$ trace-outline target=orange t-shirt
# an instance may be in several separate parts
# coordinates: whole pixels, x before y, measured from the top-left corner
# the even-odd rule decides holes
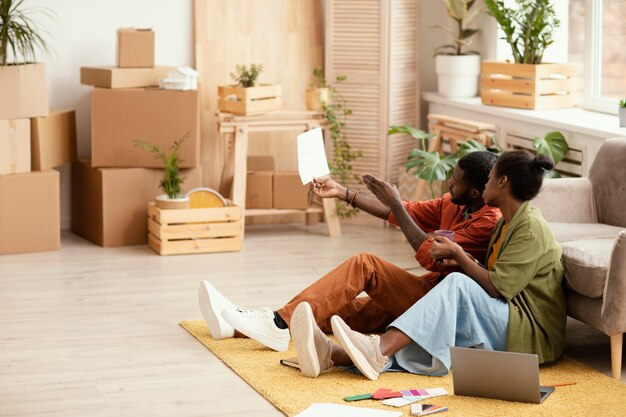
[[[486,205],[472,214],[466,219],[464,215],[466,207],[452,203],[450,194],[446,193],[443,197],[437,199],[422,201],[403,202],[404,207],[415,222],[424,232],[431,233],[440,229],[451,230],[455,232],[455,242],[482,263],[484,263],[488,246],[496,223],[501,216],[500,209]],[[444,266],[436,263],[428,253],[431,246],[431,238],[421,244],[415,256],[419,264],[430,272],[423,277],[434,284],[450,272],[459,271],[457,267]],[[391,224],[398,225],[395,216],[391,213],[388,220]]]

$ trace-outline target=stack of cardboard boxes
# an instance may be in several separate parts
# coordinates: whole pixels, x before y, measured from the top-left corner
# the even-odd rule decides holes
[[[273,157],[269,156],[249,156],[247,164],[248,168],[246,187],[246,208],[265,209],[297,209],[306,210],[310,205],[310,185],[303,186],[298,172],[284,171],[276,172]]]
[[[72,165],[72,231],[102,247],[147,244],[147,203],[159,194],[159,183],[163,175],[163,162],[145,150],[133,145],[138,140],[156,145],[167,152],[175,141],[185,137],[180,152],[184,191],[201,186],[200,155],[200,112],[198,92],[194,90],[180,91],[155,88],[173,67],[154,67],[154,31],[139,29],[119,29],[118,34],[118,67],[81,68],[81,83],[94,86],[92,93],[91,136],[92,159],[77,161]]]
[[[44,64],[28,64],[3,67],[0,73],[0,254],[58,250],[60,246],[60,183],[59,172],[53,169],[76,159],[76,135],[75,114],[74,110],[49,110]]]

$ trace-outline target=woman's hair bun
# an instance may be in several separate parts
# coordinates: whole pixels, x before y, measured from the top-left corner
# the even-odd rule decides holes
[[[532,161],[533,166],[547,170],[550,170],[554,168],[554,163],[552,159],[547,155],[543,154],[537,154]]]

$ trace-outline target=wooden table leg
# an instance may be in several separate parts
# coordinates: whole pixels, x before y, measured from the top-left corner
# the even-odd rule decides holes
[[[322,200],[323,206],[324,217],[328,227],[329,237],[337,237],[341,236],[341,229],[338,215],[337,214],[336,199],[325,198]]]
[[[233,189],[232,196],[233,203],[240,207],[242,210],[242,222],[245,226],[245,214],[246,192],[247,168],[248,136],[248,125],[242,125],[237,127],[235,132],[234,155]]]

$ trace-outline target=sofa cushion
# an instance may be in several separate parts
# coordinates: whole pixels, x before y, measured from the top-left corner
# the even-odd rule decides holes
[[[618,227],[600,223],[549,223],[556,240],[561,243],[575,240],[602,239],[615,239],[621,230],[625,229],[622,227]]]
[[[582,295],[593,298],[602,298],[608,267],[615,239],[589,239],[587,240],[577,240],[566,242],[562,244],[566,283],[568,287]]]

